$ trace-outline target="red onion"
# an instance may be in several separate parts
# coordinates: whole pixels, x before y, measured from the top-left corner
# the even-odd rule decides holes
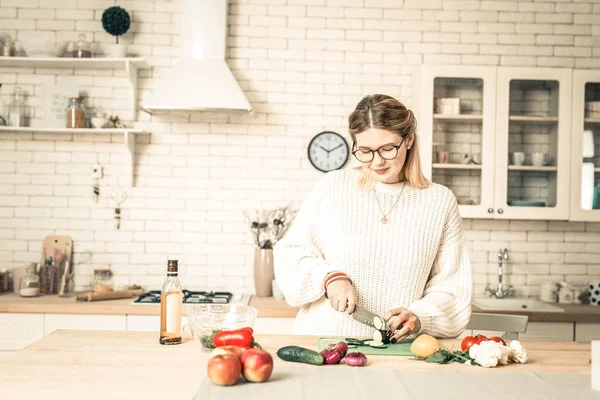
[[[324,349],[320,353],[323,357],[325,361],[325,364],[336,364],[340,362],[342,358],[346,355],[348,349],[348,345],[343,341],[335,343],[331,343]]]
[[[367,357],[363,353],[357,352],[352,352],[345,355],[346,364],[350,366],[363,366],[367,364]]]

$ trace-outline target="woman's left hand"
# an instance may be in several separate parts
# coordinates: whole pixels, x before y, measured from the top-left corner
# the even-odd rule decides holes
[[[394,343],[404,338],[413,332],[419,332],[421,325],[419,318],[413,313],[411,311],[404,308],[398,308],[388,311],[384,316],[384,320],[388,323],[389,331],[393,333],[389,342]]]

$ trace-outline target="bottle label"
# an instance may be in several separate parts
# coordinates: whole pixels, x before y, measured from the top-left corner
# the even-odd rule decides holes
[[[170,333],[181,333],[182,307],[182,296],[181,292],[176,294],[169,294],[166,298],[166,331]]]

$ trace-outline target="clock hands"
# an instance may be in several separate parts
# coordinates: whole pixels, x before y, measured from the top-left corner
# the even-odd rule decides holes
[[[328,151],[330,152],[335,150],[343,146],[343,144],[340,144],[334,148]]]

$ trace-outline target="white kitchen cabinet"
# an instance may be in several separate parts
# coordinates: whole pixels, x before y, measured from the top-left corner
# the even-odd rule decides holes
[[[529,322],[527,328],[527,332],[523,333],[519,335],[519,340],[537,340],[560,341],[574,341],[574,322]]]
[[[29,345],[44,336],[44,314],[14,313],[2,313],[0,316],[0,351],[6,351],[19,350]]]
[[[575,341],[589,342],[593,340],[600,340],[600,323],[575,323]]]
[[[569,216],[569,199],[572,81],[572,70],[552,68],[518,68],[498,67],[497,89],[495,194],[496,218],[513,219],[567,220]],[[513,157],[515,153],[524,153],[525,156],[521,166]]]
[[[72,314],[45,314],[44,323],[44,335],[51,333],[56,330],[62,329],[75,330],[108,330],[125,331],[127,326],[126,315],[94,315]]]
[[[461,216],[468,218],[493,218],[494,184],[494,165],[496,82],[496,67],[423,65],[418,75],[416,93],[420,96],[417,108],[417,116],[420,138],[422,166],[426,177],[451,189],[457,197]],[[448,98],[460,98],[460,113],[456,115],[442,113],[436,106],[436,102]],[[473,158],[472,162],[463,163],[462,155]],[[449,153],[449,160],[444,160],[444,153]]]
[[[295,321],[295,318],[279,318],[259,317],[255,320],[254,329],[255,334],[269,334],[290,335],[292,334]]]
[[[596,70],[575,70],[573,74],[572,126],[571,157],[571,183],[570,220],[577,221],[600,221],[600,72]]]
[[[553,68],[516,68],[481,66],[426,65],[421,67],[415,83],[418,97],[417,114],[422,152],[423,169],[426,177],[451,189],[457,197],[461,217],[472,218],[567,220],[569,216],[570,150],[572,70]],[[443,99],[450,104],[454,98],[459,100],[461,110],[444,113],[437,103]]]

